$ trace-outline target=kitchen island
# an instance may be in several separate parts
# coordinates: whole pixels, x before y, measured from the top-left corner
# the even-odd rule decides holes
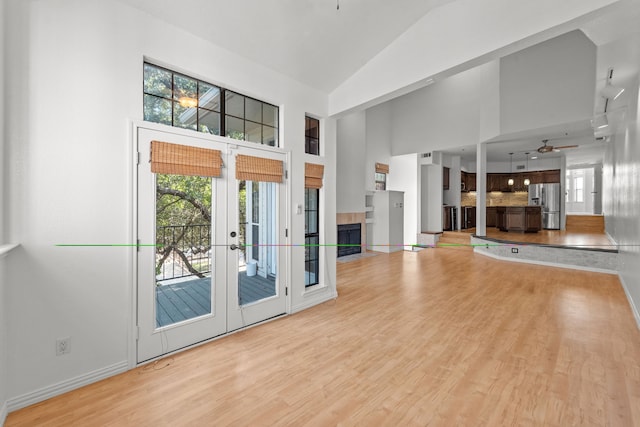
[[[536,232],[540,231],[542,223],[541,220],[541,206],[498,206],[496,209],[496,227],[503,231],[532,232]]]

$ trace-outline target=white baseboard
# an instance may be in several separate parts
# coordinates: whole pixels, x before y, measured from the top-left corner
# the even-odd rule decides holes
[[[636,322],[638,329],[640,329],[640,313],[632,298],[628,288],[622,276],[618,275],[619,279],[621,283],[627,299],[630,306]]]
[[[127,371],[129,366],[127,361],[123,361],[118,363],[81,375],[71,379],[60,382],[14,398],[9,399],[6,405],[9,412],[17,410],[81,387],[121,373]]]
[[[506,261],[524,263],[538,265],[543,265],[553,267],[586,271],[599,273],[612,274],[618,274],[617,270],[612,270],[597,268],[564,264],[542,261],[519,258],[505,257],[481,250],[481,248],[474,248],[474,253],[476,253],[496,259]]]
[[[323,297],[310,299],[301,304],[296,305],[291,307],[291,312],[292,314],[312,307],[316,305],[320,304],[333,299],[336,299],[338,296],[337,292],[332,292],[327,295],[321,296]]]
[[[4,426],[5,421],[8,414],[7,407],[7,402],[3,402],[1,407],[0,408],[0,426]]]

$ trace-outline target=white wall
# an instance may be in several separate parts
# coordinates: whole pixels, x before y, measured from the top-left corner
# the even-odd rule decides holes
[[[442,176],[442,166],[433,164],[429,165],[420,165],[420,216],[421,220],[417,231],[442,231],[442,207],[443,203]]]
[[[368,190],[375,190],[375,163],[378,162],[388,164],[391,156],[391,139],[392,141],[390,106],[387,102],[378,106],[366,110],[366,152],[364,169],[365,177],[365,188]],[[390,170],[390,175],[395,172]]]
[[[640,238],[640,221],[637,216],[640,211],[640,95],[640,33],[600,47],[598,51],[598,70],[605,70],[609,67],[615,67],[613,85],[625,87],[625,93],[609,107],[613,108],[626,108],[626,121],[618,126],[617,131],[606,145],[603,169],[603,206],[605,217],[605,225],[607,233],[612,236],[619,246],[619,275],[634,309],[637,321],[640,328],[640,319],[638,312],[640,308]]]
[[[481,128],[486,135],[498,130],[498,114],[484,111],[496,109],[495,100],[498,94],[488,94],[488,88],[493,88],[497,93],[497,81],[499,74],[499,68],[496,62],[491,62],[461,73],[391,101],[391,129],[394,140],[391,149],[393,156],[411,153],[422,153],[430,151],[477,144]],[[488,103],[484,102],[489,98],[493,101]]]
[[[404,191],[404,245],[416,244],[420,218],[420,205],[419,201],[420,189],[420,183],[418,159],[417,154],[407,154],[409,155],[393,156],[390,159],[390,173],[388,179],[388,190]]]
[[[337,195],[337,213],[343,213],[365,212],[365,174],[366,130],[366,113],[362,111],[346,116],[337,121],[336,183],[339,188]]]
[[[592,118],[595,86],[596,60],[596,47],[581,31],[576,30],[502,58],[500,62],[500,127],[503,135],[530,129],[535,129]]]
[[[132,187],[129,121],[142,119],[142,63],[145,56],[176,69],[281,106],[282,144],[292,152],[291,185],[291,205],[303,203],[304,113],[326,118],[327,96],[115,1],[81,0],[7,1],[7,53],[6,100],[13,107],[6,111],[8,183],[7,200],[8,239],[23,246],[12,253],[7,269],[9,317],[8,394],[10,400],[66,380],[127,362],[129,354],[130,308],[132,288],[132,251],[120,248],[59,248],[56,243],[131,243],[132,217],[131,195]],[[335,234],[335,125],[330,118],[325,123],[326,232]],[[294,294],[304,287],[303,255],[294,253],[291,274]],[[291,236],[294,242],[304,241],[304,219],[292,212]],[[57,358],[53,350],[56,337],[71,336],[71,354]],[[335,287],[335,251],[326,251],[328,283]],[[308,295],[305,302],[310,305],[314,297]]]
[[[8,398],[8,373],[7,350],[8,346],[7,333],[8,316],[7,315],[8,306],[6,299],[5,259],[0,255],[0,425],[3,425],[6,414],[6,402]],[[5,81],[4,68],[4,59],[5,55],[4,46],[5,10],[4,0],[0,0],[0,40],[0,245],[5,243],[4,236],[4,212],[6,208],[4,195],[5,175],[4,163],[6,158],[4,151],[5,147],[5,141],[4,114],[5,108],[4,85]]]
[[[575,28],[596,9],[612,4],[617,0],[571,0],[560,2],[556,0],[519,1],[507,0],[487,0],[480,2],[473,0],[459,0],[444,4],[427,14],[331,93],[329,111],[331,115],[346,112],[362,106],[368,106],[420,87],[427,78],[448,76],[468,68],[516,51]]]

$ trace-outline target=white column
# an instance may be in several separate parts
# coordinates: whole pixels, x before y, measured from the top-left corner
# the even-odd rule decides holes
[[[476,236],[486,236],[486,173],[487,169],[486,160],[486,143],[479,142],[477,146],[476,175]]]

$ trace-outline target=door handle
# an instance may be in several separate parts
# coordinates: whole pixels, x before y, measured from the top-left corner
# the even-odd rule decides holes
[[[235,244],[232,244],[229,246],[230,250],[235,250],[239,249],[239,246]]]

